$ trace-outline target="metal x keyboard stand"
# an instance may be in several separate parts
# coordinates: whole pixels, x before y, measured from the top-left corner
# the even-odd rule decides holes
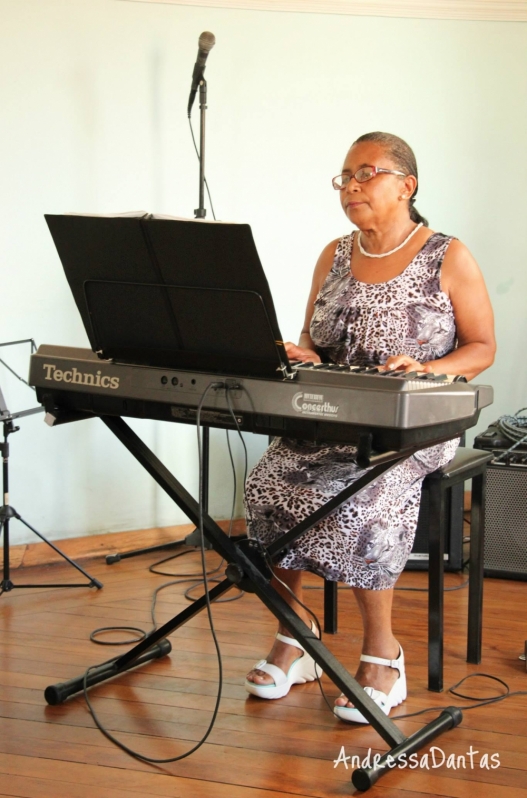
[[[445,707],[435,719],[408,737],[386,716],[359,684],[298,616],[270,584],[270,572],[256,542],[252,540],[232,541],[207,513],[202,515],[204,535],[216,552],[227,560],[226,578],[209,592],[209,600],[213,601],[236,585],[245,590],[253,592],[302,645],[341,692],[357,706],[390,748],[372,767],[356,769],[352,775],[352,782],[357,789],[365,791],[374,784],[382,774],[396,766],[399,757],[415,752],[442,733],[458,725],[462,719],[462,712],[457,707]],[[167,655],[172,649],[166,637],[207,607],[204,595],[123,655],[92,669],[86,681],[88,687],[105,681],[146,662]],[[107,426],[195,525],[200,523],[200,512],[198,503],[121,417],[100,416]],[[403,453],[392,453],[383,457],[359,479],[267,548],[267,554],[277,559],[285,547],[336,509],[358,492],[412,454],[414,449]],[[67,682],[49,686],[44,690],[47,704],[57,705],[83,690],[84,674]]]

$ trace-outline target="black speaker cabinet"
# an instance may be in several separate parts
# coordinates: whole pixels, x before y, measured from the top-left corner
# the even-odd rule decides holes
[[[486,494],[484,570],[485,576],[523,580],[527,580],[527,444],[522,444],[509,453],[508,449],[513,443],[504,436],[496,422],[477,438],[474,443],[475,448],[485,449],[494,453],[495,458],[487,467]]]
[[[445,541],[445,550],[444,565],[445,571],[461,571],[463,562],[463,521],[464,499],[464,484],[461,483],[452,487],[447,493],[447,511],[449,518],[447,537]],[[413,548],[404,570],[428,570],[428,539],[429,517],[428,494],[423,491],[421,500],[417,530]]]
[[[487,469],[486,492],[484,571],[485,576],[527,580],[527,464],[502,464],[491,462]]]

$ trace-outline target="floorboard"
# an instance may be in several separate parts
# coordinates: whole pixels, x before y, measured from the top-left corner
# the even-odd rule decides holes
[[[109,567],[101,556],[82,560],[87,571],[105,584],[102,590],[83,588],[16,588],[0,596],[0,795],[27,798],[84,798],[93,791],[100,798],[179,796],[198,798],[322,798],[354,794],[350,767],[334,763],[342,752],[361,761],[387,747],[370,726],[351,727],[337,721],[328,709],[317,684],[297,685],[283,700],[268,702],[248,697],[243,688],[243,674],[266,653],[274,633],[275,619],[251,593],[212,607],[223,663],[223,687],[219,714],[207,742],[190,756],[171,763],[151,764],[134,759],[111,743],[96,727],[81,696],[55,708],[47,706],[42,695],[46,686],[81,674],[87,667],[127,651],[127,646],[95,646],[88,638],[95,627],[121,625],[151,630],[152,592],[172,578],[149,573],[148,567],[164,553],[131,558]],[[92,700],[103,724],[127,746],[159,760],[182,755],[202,738],[211,719],[218,688],[218,665],[207,616],[204,611],[172,635],[172,654],[91,690]],[[465,711],[462,725],[435,740],[435,762],[429,745],[420,752],[416,768],[394,769],[368,792],[374,798],[423,798],[491,795],[495,798],[527,798],[527,695],[518,695],[492,705]],[[484,672],[503,679],[512,691],[527,691],[526,665],[518,659],[527,636],[525,621],[527,583],[487,579],[485,585],[483,662],[478,666],[466,664],[466,622],[468,595],[466,588],[445,593],[445,683],[448,687],[471,673]],[[425,716],[397,721],[405,734],[412,734],[447,705],[468,705],[468,700],[427,691],[427,573],[405,572],[398,586],[420,590],[396,592],[393,623],[408,660],[409,697],[391,716],[432,708]],[[361,648],[360,620],[351,590],[339,590],[339,633],[325,636],[327,646],[353,674]],[[72,581],[72,569],[65,562],[12,569],[13,584]],[[155,618],[162,624],[189,604],[183,593],[191,583],[178,581],[159,592]],[[162,567],[178,578],[199,571],[199,553],[194,551]],[[464,684],[460,691],[485,697],[504,693],[501,684],[477,677]],[[321,580],[308,575],[306,597],[317,616],[322,616]],[[325,676],[322,684],[331,704],[337,691]],[[466,577],[447,573],[447,586],[459,586]],[[219,562],[216,554],[206,555],[211,571]],[[491,754],[499,756],[499,767],[492,768]]]

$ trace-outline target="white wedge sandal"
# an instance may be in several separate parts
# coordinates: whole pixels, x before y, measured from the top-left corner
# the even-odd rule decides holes
[[[368,686],[363,688],[366,692],[382,710],[387,716],[392,708],[398,705],[407,698],[407,691],[403,650],[400,647],[400,653],[398,658],[394,660],[390,660],[368,655],[361,655],[360,660],[364,662],[387,666],[399,670],[399,676],[388,694]],[[348,722],[357,723],[370,723],[356,707],[338,706],[337,704],[333,709],[334,714],[340,719]],[[340,697],[345,697],[343,693]]]
[[[253,669],[258,669],[269,675],[274,679],[274,683],[266,684],[257,684],[245,679],[245,689],[251,694],[264,699],[277,699],[287,695],[292,685],[310,682],[321,676],[323,672],[313,659],[296,639],[277,633],[275,638],[282,642],[300,649],[304,653],[292,663],[287,674],[282,669],[266,660],[262,660],[255,665]],[[314,623],[311,628],[315,632]]]

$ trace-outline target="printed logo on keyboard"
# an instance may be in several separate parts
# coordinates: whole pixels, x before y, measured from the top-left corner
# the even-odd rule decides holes
[[[115,390],[119,388],[120,377],[111,377],[107,375],[102,376],[102,373],[99,369],[95,374],[87,372],[80,372],[75,366],[70,370],[65,370],[57,369],[53,364],[42,364],[45,371],[45,379],[50,381],[70,383],[111,389]]]
[[[324,395],[304,392],[297,392],[292,399],[292,405],[295,411],[303,415],[307,416],[336,417],[339,409],[339,405],[333,405],[328,401],[324,401]]]

